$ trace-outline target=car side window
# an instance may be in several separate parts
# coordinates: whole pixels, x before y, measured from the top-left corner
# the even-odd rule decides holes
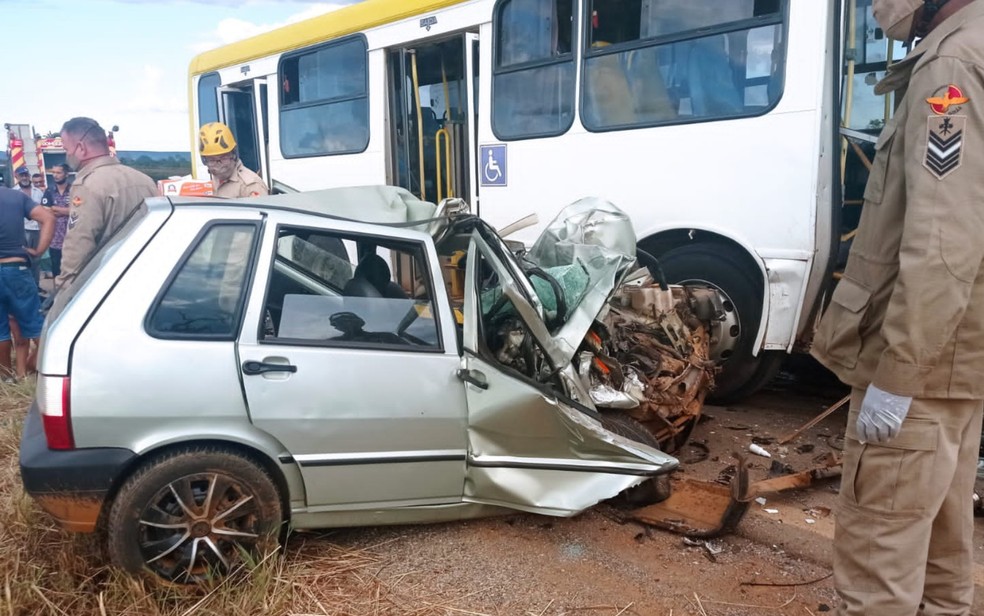
[[[252,253],[256,226],[250,225],[217,223],[213,225],[197,238],[197,242],[172,274],[146,320],[146,326],[150,334],[158,338],[234,339],[238,332],[243,303],[246,277]]]
[[[408,350],[441,351],[439,330],[433,304],[433,289],[423,244],[382,238],[342,234],[299,228],[283,227],[278,230],[277,251],[267,290],[261,340],[280,343],[321,344],[362,348],[399,348]]]

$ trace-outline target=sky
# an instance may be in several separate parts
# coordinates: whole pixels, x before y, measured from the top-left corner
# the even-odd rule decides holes
[[[4,31],[5,73],[0,80],[0,123],[32,124],[36,133],[56,132],[69,117],[89,116],[106,128],[119,125],[116,141],[119,150],[189,151],[187,77],[190,60],[198,53],[290,23],[319,15],[360,0],[303,1],[237,0],[31,0],[25,1],[0,0],[0,22]]]

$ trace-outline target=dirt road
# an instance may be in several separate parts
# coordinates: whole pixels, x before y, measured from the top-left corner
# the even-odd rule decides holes
[[[316,552],[325,541],[351,549],[368,549],[382,564],[373,581],[395,613],[498,614],[724,615],[779,614],[815,615],[831,611],[836,603],[830,578],[831,513],[838,483],[832,478],[806,489],[767,496],[765,505],[754,503],[736,533],[716,540],[708,548],[686,545],[680,536],[620,521],[617,510],[603,504],[571,520],[525,515],[423,527],[374,528],[295,536],[286,549]],[[710,452],[706,460],[684,464],[684,474],[712,480],[732,462],[730,451],[745,451],[755,437],[777,460],[798,470],[812,466],[813,460],[839,447],[847,410],[838,411],[783,449],[770,442],[799,427],[847,392],[817,370],[798,368],[795,378],[785,372],[773,387],[742,404],[729,408],[709,407],[693,438]],[[772,460],[751,455],[752,479],[765,478]],[[979,611],[984,614],[984,566],[976,566]],[[683,460],[700,458],[701,449],[695,446],[681,455]],[[978,520],[977,546],[984,544],[984,520]]]

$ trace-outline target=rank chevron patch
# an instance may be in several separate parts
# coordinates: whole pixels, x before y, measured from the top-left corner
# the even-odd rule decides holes
[[[965,116],[943,116],[928,116],[927,127],[927,144],[924,165],[936,178],[941,180],[961,166],[962,160],[961,154],[963,149],[966,120]]]

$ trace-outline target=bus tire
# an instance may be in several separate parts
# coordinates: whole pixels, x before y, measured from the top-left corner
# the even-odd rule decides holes
[[[762,316],[763,283],[760,273],[742,265],[749,258],[744,252],[727,244],[713,243],[693,243],[668,250],[659,257],[666,278],[671,284],[690,283],[711,285],[721,290],[730,302],[738,316],[739,330],[738,339],[731,354],[720,363],[721,371],[715,376],[715,387],[709,395],[709,400],[719,404],[735,402],[752,394],[770,381],[778,371],[786,353],[765,350],[756,356],[752,353],[756,335]]]

